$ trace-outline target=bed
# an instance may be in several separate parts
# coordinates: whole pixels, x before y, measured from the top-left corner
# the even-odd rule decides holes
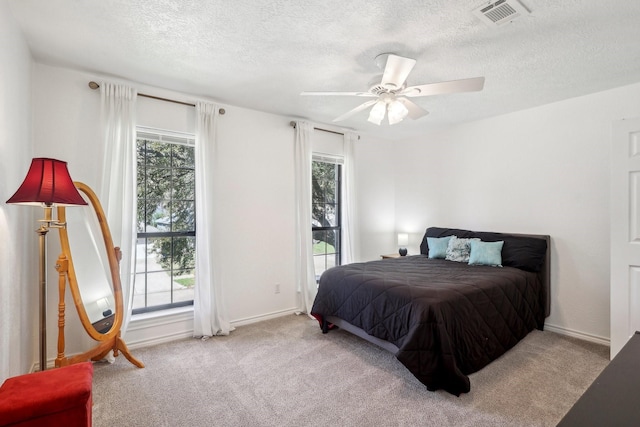
[[[420,381],[431,391],[442,389],[455,395],[468,392],[471,388],[468,375],[479,370],[506,352],[534,329],[543,329],[545,319],[550,313],[550,236],[481,232],[448,228],[430,227],[426,231],[420,246],[420,255],[350,264],[331,268],[322,274],[311,313],[320,323],[323,333],[337,326],[388,350]],[[446,259],[442,259],[441,245],[451,240],[461,243],[464,238],[474,249],[472,260],[477,265],[450,260],[451,243],[447,249]],[[478,262],[479,247],[491,249],[501,259],[497,266],[491,255],[488,263]]]

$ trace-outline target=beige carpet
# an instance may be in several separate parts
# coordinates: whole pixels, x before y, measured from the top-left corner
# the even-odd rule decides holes
[[[441,391],[429,392],[389,353],[339,329],[323,336],[316,322],[305,316],[293,315],[237,328],[229,337],[217,337],[204,341],[191,339],[135,350],[133,354],[147,365],[139,370],[119,356],[113,364],[95,363],[93,418],[95,427],[117,426],[396,426],[555,426],[572,405],[608,363],[608,348],[548,332],[534,331],[504,356],[471,376],[471,392],[457,397]]]

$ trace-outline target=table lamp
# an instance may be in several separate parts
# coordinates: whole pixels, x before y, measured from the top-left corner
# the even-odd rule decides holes
[[[399,253],[402,257],[407,255],[407,250],[406,246],[408,245],[408,233],[398,233],[398,239]]]

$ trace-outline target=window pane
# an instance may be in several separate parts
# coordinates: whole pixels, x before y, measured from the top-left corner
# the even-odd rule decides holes
[[[175,232],[184,231],[195,231],[195,203],[191,201],[172,202],[171,226],[171,230]]]
[[[147,268],[147,259],[146,240],[148,239],[142,238],[138,238],[136,244],[136,270],[135,268],[136,273],[145,273]],[[138,280],[136,280],[136,287],[138,283]]]
[[[312,226],[315,227],[322,227],[324,222],[324,203],[313,203],[312,206]]]
[[[147,239],[147,272],[151,271],[170,270],[172,258],[172,240],[169,236],[165,238],[151,238]]]
[[[318,281],[323,272],[326,270],[326,256],[324,255],[319,256],[315,255],[314,258],[315,277],[316,281]]]
[[[179,302],[193,300],[194,298],[195,275],[193,274],[193,270],[177,270],[174,275],[174,282],[177,286],[174,286],[173,302]]]
[[[147,306],[151,306],[171,303],[173,282],[172,281],[170,272],[164,271],[161,272],[147,273]]]
[[[172,166],[175,168],[194,168],[195,162],[194,155],[195,151],[193,146],[174,144],[176,145],[172,145],[173,151],[173,162]]]
[[[164,143],[155,141],[146,141],[146,149],[145,158],[147,166],[150,167],[171,168],[171,144]]]
[[[327,249],[326,254],[333,254],[338,253],[340,230],[329,230],[326,232],[327,240]]]
[[[327,246],[326,242],[327,238],[326,235],[326,231],[313,231],[313,251],[314,255],[321,254],[325,254],[327,251]]]
[[[336,187],[336,181],[332,180],[320,179],[315,179],[313,182],[313,197],[314,201],[321,202],[328,202],[332,203],[335,201]]]
[[[133,299],[133,304],[132,308],[137,309],[146,307],[146,273],[137,273],[135,276],[134,292]]]
[[[195,200],[195,171],[191,169],[174,169],[173,182],[173,192],[172,196],[173,200]]]
[[[145,192],[145,197],[148,199],[169,199],[171,195],[171,186],[172,178],[170,169],[153,167],[147,167],[146,173]]]
[[[171,223],[170,218],[170,211],[168,203],[163,201],[147,200],[146,202],[142,201],[139,202],[138,208],[143,210],[142,213],[144,216],[144,227],[146,232],[169,231]]]
[[[195,237],[175,237],[173,240],[173,269],[178,270],[183,274],[192,274],[195,268]]]
[[[324,226],[333,227],[338,226],[337,209],[336,205],[334,204],[326,204],[324,209],[325,213],[325,222]]]

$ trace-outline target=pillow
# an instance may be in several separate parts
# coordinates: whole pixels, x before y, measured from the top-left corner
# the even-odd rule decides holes
[[[440,258],[445,258],[448,245],[449,242],[453,236],[449,236],[440,238],[428,237],[427,239],[429,251],[428,254],[428,258],[433,258],[431,259]]]
[[[488,242],[480,241],[470,241],[470,248],[469,265],[482,265],[502,267],[502,249],[505,241]]]
[[[481,240],[477,239],[457,238],[456,236],[452,236],[448,243],[445,259],[450,261],[463,262],[468,263],[469,259],[470,251],[470,240]]]

